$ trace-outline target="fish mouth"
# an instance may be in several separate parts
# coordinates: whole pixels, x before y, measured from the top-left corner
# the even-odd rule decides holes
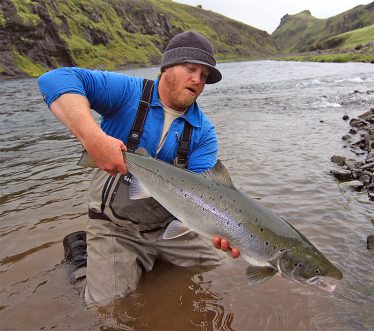
[[[320,277],[313,277],[309,279],[305,282],[311,285],[317,286],[317,287],[330,293],[331,294],[333,294],[336,288],[336,285],[332,285],[330,284]]]

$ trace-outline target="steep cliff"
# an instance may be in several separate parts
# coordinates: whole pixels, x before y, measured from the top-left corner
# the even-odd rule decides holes
[[[28,76],[37,76],[50,69],[59,66],[78,66],[105,69],[118,69],[135,66],[157,65],[168,40],[176,33],[187,30],[199,31],[211,39],[215,47],[218,60],[231,60],[261,58],[270,56],[280,52],[272,37],[265,32],[215,13],[201,8],[201,6],[193,7],[176,3],[170,0],[72,0],[68,1],[48,0],[1,0],[0,5],[0,78],[6,78]]]

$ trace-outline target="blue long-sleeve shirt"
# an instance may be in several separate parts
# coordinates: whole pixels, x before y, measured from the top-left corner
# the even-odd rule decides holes
[[[38,81],[39,87],[44,99],[48,106],[61,95],[65,93],[79,94],[86,97],[90,103],[90,107],[101,115],[101,127],[106,134],[122,140],[126,144],[133,123],[135,119],[142,90],[143,78],[134,77],[119,73],[84,69],[80,68],[59,68],[42,75]],[[157,155],[158,159],[171,163],[177,155],[178,141],[184,129],[184,122],[188,121],[193,127],[187,169],[196,172],[202,172],[214,166],[216,162],[218,146],[214,126],[203,112],[199,108],[195,102],[188,109],[183,116],[174,120],[170,128],[162,148]],[[153,94],[140,142],[138,147],[144,147],[151,155],[155,157],[162,132],[164,117],[163,109],[158,96],[158,79],[155,79]]]

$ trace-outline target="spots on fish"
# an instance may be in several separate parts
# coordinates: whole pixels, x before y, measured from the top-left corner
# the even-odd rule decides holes
[[[243,212],[241,211],[243,210],[239,209],[239,213]]]
[[[262,228],[260,228],[260,231],[263,232],[265,230]]]
[[[267,242],[265,242],[265,245],[268,246],[270,244]]]
[[[255,223],[259,222],[258,221],[257,217],[255,220]]]
[[[242,223],[238,223],[238,226],[241,227]]]

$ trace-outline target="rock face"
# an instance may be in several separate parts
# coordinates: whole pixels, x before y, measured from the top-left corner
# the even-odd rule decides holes
[[[366,189],[370,200],[374,200],[374,107],[372,109],[359,116],[350,120],[350,135],[346,135],[341,138],[345,141],[347,147],[361,160],[353,159],[347,159],[347,157],[335,155],[331,157],[331,161],[341,167],[340,169],[333,169],[329,172],[342,182],[341,187],[344,188],[352,188],[357,190]],[[348,115],[343,116],[343,120],[348,120]]]
[[[172,36],[179,32],[190,30],[200,31],[210,39],[215,47],[217,58],[223,60],[261,58],[279,53],[277,46],[272,37],[265,32],[199,7],[186,6],[169,0],[150,1],[144,0],[109,1],[105,0],[85,1],[73,1],[39,0],[29,1],[1,0],[0,8],[0,79],[30,76],[37,76],[52,68],[60,66],[78,66],[113,70],[125,68],[129,66],[142,66],[159,64],[162,51]]]
[[[42,4],[37,4],[32,7],[32,11],[41,19],[35,26],[29,22],[24,22],[18,14],[15,6],[11,0],[2,0],[0,6],[4,17],[6,17],[6,25],[0,29],[0,77],[24,77],[29,76],[15,62],[15,50],[20,54],[26,54],[32,62],[45,64],[48,67],[53,67],[55,61],[59,64],[69,66],[74,65],[74,61],[66,44],[61,38],[58,32],[58,28]]]

